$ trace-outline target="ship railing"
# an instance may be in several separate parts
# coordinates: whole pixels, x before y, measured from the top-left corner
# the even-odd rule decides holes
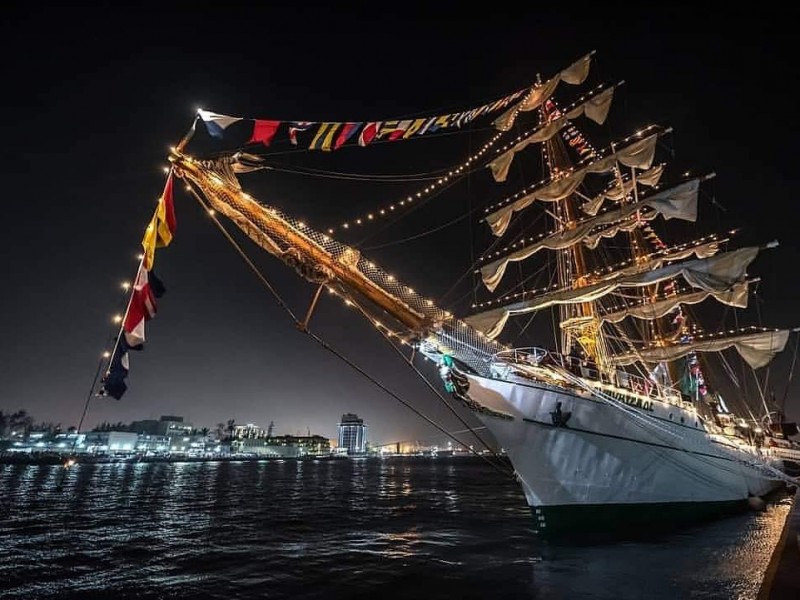
[[[629,389],[638,394],[656,398],[665,398],[673,402],[680,404],[684,404],[679,391],[673,387],[660,384],[649,378],[634,374],[618,369],[615,373],[615,382],[618,387]]]
[[[565,355],[539,347],[525,347],[512,349],[496,353],[493,358],[493,362],[514,363],[522,365],[543,366],[549,365],[563,368],[569,372],[585,379],[593,380],[631,391],[637,394],[674,403],[683,404],[680,394],[677,390],[669,386],[662,385],[648,378],[621,370],[617,370],[611,375],[599,370],[593,362],[584,360],[578,357]]]
[[[578,357],[565,355],[539,347],[514,348],[513,349],[496,353],[493,358],[493,362],[512,363],[536,366],[553,366],[560,367],[576,375],[589,379],[606,381],[607,377],[591,362],[583,361]]]

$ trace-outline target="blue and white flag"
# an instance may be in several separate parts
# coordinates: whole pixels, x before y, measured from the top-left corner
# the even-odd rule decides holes
[[[225,129],[234,123],[242,120],[242,118],[219,114],[201,109],[199,109],[198,114],[204,122],[209,133],[213,137],[218,138],[222,138]]]

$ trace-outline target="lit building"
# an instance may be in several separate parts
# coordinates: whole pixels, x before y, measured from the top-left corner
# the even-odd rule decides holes
[[[170,438],[166,436],[153,435],[147,434],[139,434],[136,449],[146,456],[155,456],[168,454],[170,449]]]
[[[349,413],[343,415],[338,426],[338,447],[346,449],[348,455],[362,455],[366,453],[367,435],[367,427],[362,419],[355,414]]]
[[[236,453],[270,457],[293,458],[308,456],[314,456],[321,457],[330,455],[330,440],[322,436],[317,435],[299,436],[286,435],[266,438],[245,438],[234,440],[232,445]]]
[[[246,439],[257,439],[266,437],[266,431],[261,427],[251,423],[234,425],[232,437],[239,440]]]
[[[92,431],[86,434],[85,441],[87,452],[98,454],[117,453],[132,453],[136,447],[139,438],[138,434],[130,432],[111,431],[97,432]]]
[[[184,421],[183,417],[179,416],[166,415],[161,416],[159,420],[149,420],[135,421],[129,426],[129,430],[138,434],[145,434],[157,436],[182,437],[190,436],[193,428],[192,424]]]

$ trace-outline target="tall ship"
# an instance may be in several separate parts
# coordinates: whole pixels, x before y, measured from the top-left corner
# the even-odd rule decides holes
[[[475,436],[492,435],[494,449],[507,457],[532,512],[534,529],[545,536],[571,531],[616,530],[641,523],[680,522],[729,513],[790,483],[769,440],[781,437],[761,386],[736,410],[722,379],[734,379],[741,365],[756,374],[784,349],[793,330],[758,327],[706,329],[697,315],[704,309],[716,322],[747,307],[755,280],[747,271],[762,252],[776,252],[777,241],[737,247],[735,230],[696,234],[702,190],[714,173],[677,172],[659,158],[671,128],[652,124],[622,137],[611,137],[606,122],[622,82],[587,85],[593,59],[592,52],[550,77],[538,76],[533,83],[511,94],[451,113],[380,121],[326,122],[253,119],[200,110],[188,134],[170,151],[170,172],[207,211],[273,294],[273,286],[222,224],[233,224],[261,249],[279,259],[312,285],[307,312],[288,312],[300,331],[313,335],[312,317],[318,303],[332,294],[360,313],[458,414],[472,415]],[[380,144],[383,157],[392,148],[469,131],[470,148],[461,147],[450,163],[420,177],[403,162],[392,162],[397,180],[406,175],[407,193],[393,200],[382,198],[361,216],[346,215],[334,225],[292,217],[286,190],[281,190],[281,209],[246,192],[242,182],[285,167],[285,147],[320,164],[349,152],[361,156]],[[485,243],[471,258],[466,280],[475,282],[466,307],[443,305],[367,257],[355,231],[401,221],[404,215],[458,191],[466,179],[482,186],[460,218],[469,219]],[[552,334],[519,347],[513,343],[536,316]],[[155,215],[142,244],[150,251],[166,218]],[[113,392],[117,347],[103,379],[104,393]],[[723,377],[712,378],[707,364],[721,359]],[[316,166],[303,173],[317,175],[336,171]],[[681,238],[667,232],[685,224]],[[145,257],[136,282],[149,269]],[[590,141],[591,132],[604,139],[600,145]],[[436,239],[436,223],[424,235]],[[399,251],[387,260],[405,260]],[[459,273],[441,274],[449,282]]]

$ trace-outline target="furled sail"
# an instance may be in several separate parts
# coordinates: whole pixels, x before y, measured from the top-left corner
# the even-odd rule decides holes
[[[680,275],[692,286],[698,289],[708,291],[727,291],[735,284],[743,281],[747,268],[761,250],[757,247],[746,247],[734,251],[722,253],[709,258],[697,259],[631,274],[614,273],[599,282],[578,288],[561,290],[473,315],[464,320],[474,328],[485,333],[491,339],[496,338],[501,332],[510,316],[530,313],[558,304],[570,304],[594,301],[621,287],[643,287],[664,281]]]
[[[631,230],[639,225],[641,221],[653,220],[660,214],[667,220],[674,218],[694,222],[697,217],[697,201],[699,189],[699,179],[693,179],[675,187],[661,191],[639,202],[626,205],[579,222],[572,228],[556,232],[533,244],[527,246],[481,268],[482,281],[490,291],[494,291],[504,275],[508,264],[525,260],[542,249],[558,250],[570,247],[580,242],[591,248],[596,248],[601,238],[612,237],[622,230]],[[645,213],[640,213],[638,218],[634,220],[629,219],[644,208],[653,209]],[[599,227],[603,228],[599,231],[592,231]]]
[[[543,84],[533,87],[520,102],[510,108],[493,122],[497,130],[505,132],[510,130],[519,112],[526,112],[536,109],[553,94],[561,81],[571,85],[577,85],[583,83],[588,75],[592,53],[590,53],[557,74]]]
[[[491,169],[495,181],[502,182],[506,180],[510,166],[516,154],[526,148],[531,144],[544,142],[550,139],[576,118],[583,114],[588,118],[600,124],[604,123],[609,111],[613,97],[614,87],[609,88],[581,103],[558,118],[535,129],[532,133],[490,162],[486,166]]]
[[[594,197],[593,199],[581,206],[581,210],[590,215],[596,215],[605,200],[608,199],[619,202],[630,194],[633,190],[636,184],[646,185],[650,187],[655,187],[659,182],[664,170],[664,165],[662,164],[654,167],[637,175],[635,181],[632,179],[628,179],[621,182],[617,181],[610,188]]]
[[[708,258],[718,253],[720,249],[719,245],[722,240],[714,240],[709,242],[690,244],[684,244],[648,255],[640,262],[631,261],[633,265],[604,274],[603,280],[612,280],[616,278],[661,268],[664,263],[688,258],[693,255],[699,259]]]
[[[641,169],[650,169],[654,156],[657,141],[659,134],[657,133],[635,142],[622,149],[603,157],[577,169],[567,176],[551,181],[527,194],[514,202],[487,215],[485,219],[495,236],[502,236],[507,229],[513,214],[526,208],[535,201],[554,202],[564,199],[571,194],[580,186],[587,174],[592,173],[606,173],[612,171],[618,161],[626,166]]]
[[[629,365],[639,361],[651,363],[676,360],[693,352],[719,352],[729,348],[734,347],[748,364],[755,369],[767,365],[777,353],[783,351],[789,335],[790,330],[768,330],[755,333],[740,333],[736,335],[725,337],[698,338],[688,343],[678,343],[666,346],[657,346],[613,357],[612,362],[619,366]]]
[[[708,298],[712,297],[723,304],[740,308],[746,308],[748,304],[748,282],[742,282],[734,285],[730,290],[718,291],[703,290],[677,294],[652,302],[629,306],[621,310],[607,313],[600,316],[601,322],[617,323],[628,317],[644,320],[650,320],[662,317],[668,314],[680,305],[692,305],[700,303]]]

